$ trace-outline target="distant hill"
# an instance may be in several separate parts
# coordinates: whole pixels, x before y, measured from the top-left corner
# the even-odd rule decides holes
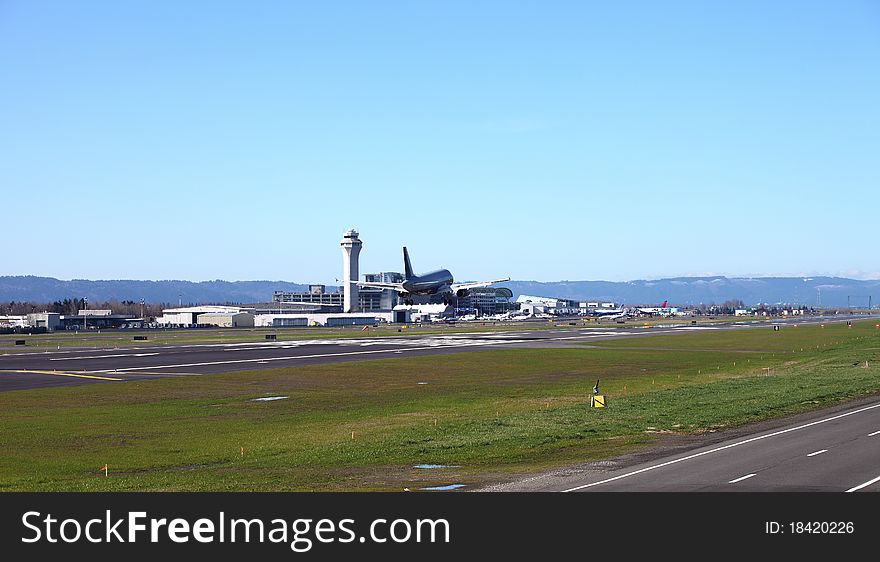
[[[511,289],[516,297],[521,294],[588,300],[612,301],[632,305],[655,305],[667,299],[672,305],[719,304],[728,300],[739,299],[750,305],[760,303],[779,303],[832,306],[867,306],[868,296],[873,295],[873,305],[880,305],[880,280],[859,280],[831,277],[798,278],[784,277],[742,278],[712,277],[681,277],[676,278],[622,282],[592,281],[563,281],[555,282],[513,281],[501,284]],[[249,303],[270,301],[274,291],[306,291],[309,285],[282,281],[214,281],[196,282],[176,280],[150,281],[128,280],[60,280],[52,278],[31,276],[0,276],[0,302],[19,301],[50,302],[66,298],[86,298],[92,302],[116,299],[138,301],[142,298],[149,303],[175,303],[179,300],[186,304],[227,303]]]
[[[791,277],[733,278],[720,277],[688,277],[622,282],[588,281],[566,281],[547,283],[528,281],[516,281],[503,284],[516,294],[610,301],[627,304],[658,304],[665,300],[674,305],[720,304],[728,300],[739,299],[749,305],[760,303],[778,303],[831,306],[847,306],[849,296],[852,306],[867,307],[869,294],[873,296],[872,305],[880,305],[880,280],[860,280],[832,277],[795,278]]]
[[[198,282],[175,280],[147,281],[137,280],[60,280],[52,278],[31,276],[0,276],[0,302],[19,301],[50,302],[66,298],[85,298],[91,302],[114,300],[126,300],[139,301],[143,298],[147,303],[191,303],[196,304],[219,303],[250,303],[271,301],[273,292],[277,290],[292,291],[303,291],[308,289],[308,285],[279,281],[242,281],[230,282],[221,280]]]

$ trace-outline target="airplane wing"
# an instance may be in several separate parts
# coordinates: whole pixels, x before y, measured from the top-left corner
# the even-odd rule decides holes
[[[489,281],[466,283],[453,284],[449,287],[453,293],[459,290],[477,288],[481,287],[485,287],[493,284],[503,282],[510,281],[510,278],[503,279],[498,279]]]
[[[405,289],[403,287],[403,283],[392,283],[370,282],[355,282],[360,287],[365,287],[387,289],[391,289],[395,290],[399,292],[405,292]]]

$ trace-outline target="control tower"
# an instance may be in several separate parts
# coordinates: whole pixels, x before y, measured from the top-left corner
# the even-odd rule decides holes
[[[343,311],[344,313],[358,312],[359,292],[358,287],[356,283],[359,279],[359,256],[362,246],[362,242],[358,237],[358,233],[355,229],[350,229],[344,233],[342,241],[340,243],[343,255],[343,290],[344,294]]]

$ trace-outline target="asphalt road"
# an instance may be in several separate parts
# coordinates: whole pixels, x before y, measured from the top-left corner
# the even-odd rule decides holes
[[[366,360],[456,353],[510,347],[556,347],[605,339],[625,337],[641,337],[660,334],[688,333],[696,330],[769,329],[768,324],[728,324],[694,326],[688,325],[617,329],[585,328],[575,326],[542,330],[523,330],[507,332],[342,338],[268,342],[116,347],[102,347],[83,349],[64,349],[48,352],[7,354],[0,356],[0,392],[4,391],[80,384],[208,374],[236,371]],[[788,323],[828,322],[828,319],[803,319]]]
[[[575,467],[496,487],[500,491],[613,492],[751,492],[774,491],[880,492],[880,398],[875,397],[831,409],[800,415],[787,421],[772,421],[769,429],[742,431],[736,436],[695,448],[633,464],[611,460]]]

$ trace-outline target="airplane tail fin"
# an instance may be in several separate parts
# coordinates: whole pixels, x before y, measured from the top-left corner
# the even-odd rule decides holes
[[[661,303],[661,308],[666,308],[667,306],[668,301],[664,300],[662,304]]]
[[[404,245],[403,250],[404,263],[405,273],[405,278],[409,279],[415,276],[414,275],[411,264],[408,252],[406,247]]]

